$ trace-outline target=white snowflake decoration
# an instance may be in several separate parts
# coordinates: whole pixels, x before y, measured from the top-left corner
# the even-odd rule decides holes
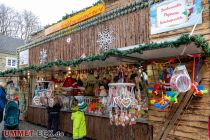
[[[66,41],[69,45],[71,42],[71,37],[68,37],[66,40]]]
[[[98,39],[97,42],[102,50],[105,51],[109,50],[112,46],[112,42],[116,39],[115,38],[112,34],[114,31],[111,29],[107,29],[109,28],[105,29],[102,33],[101,31],[98,35]]]
[[[40,51],[40,64],[43,64],[47,62],[47,50],[43,49]]]

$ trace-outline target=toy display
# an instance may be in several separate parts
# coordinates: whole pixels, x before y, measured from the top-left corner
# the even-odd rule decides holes
[[[193,76],[192,80],[192,84],[191,88],[193,91],[193,95],[196,96],[202,96],[206,94],[208,94],[208,88],[204,88],[204,85],[199,85],[198,82],[198,75],[200,67],[200,56],[201,58],[200,54],[195,54],[197,55],[193,55],[193,69],[192,78]],[[197,57],[198,59],[198,61],[196,71],[196,75],[195,72],[195,62]],[[195,75],[195,79],[194,77]]]
[[[178,95],[178,93],[174,91],[166,91],[166,96],[164,96],[165,100],[167,100],[173,103],[178,103],[177,97]]]
[[[175,59],[173,58],[172,58],[167,61],[169,62],[163,63],[158,63],[160,64],[153,62],[152,65],[153,77],[155,81],[154,70],[154,64],[156,64],[157,70],[160,71],[159,77],[159,81],[158,83],[154,83],[154,87],[152,87],[148,88],[148,93],[152,96],[150,99],[150,104],[154,106],[154,107],[159,109],[162,111],[164,110],[173,104],[178,102],[177,96],[178,98],[178,92],[174,91],[174,89],[169,85],[171,84],[170,82],[174,75],[173,76],[173,72],[172,68],[171,63],[174,63]],[[158,97],[158,96],[161,92],[161,97]],[[177,81],[173,82],[176,83],[176,82]],[[168,63],[168,67],[167,65]]]

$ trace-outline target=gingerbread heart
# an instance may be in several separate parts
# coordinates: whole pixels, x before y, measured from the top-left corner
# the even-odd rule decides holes
[[[33,99],[34,104],[36,105],[40,105],[40,97],[39,96],[35,96]]]
[[[122,107],[122,101],[120,97],[118,96],[113,98],[114,99],[114,103],[118,105],[120,107]]]
[[[131,105],[131,99],[129,98],[123,98],[125,99],[121,99],[123,100],[121,101],[123,106],[127,108]]]

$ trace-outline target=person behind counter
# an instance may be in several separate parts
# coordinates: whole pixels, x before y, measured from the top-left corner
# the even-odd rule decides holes
[[[76,140],[83,140],[83,139],[86,135],[87,131],[86,128],[86,124],[84,112],[86,110],[87,106],[87,104],[78,96],[79,98],[76,97],[76,98],[78,102],[78,110],[76,112],[72,113],[71,119],[73,122],[73,139]]]
[[[55,133],[58,132],[59,120],[60,109],[62,108],[62,103],[59,97],[53,93],[52,93],[50,97],[47,100],[47,105],[48,119],[48,123],[47,128],[48,130],[52,130],[52,124],[53,126],[53,134],[57,134]]]

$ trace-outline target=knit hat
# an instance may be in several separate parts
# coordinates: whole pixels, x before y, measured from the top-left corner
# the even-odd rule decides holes
[[[87,103],[86,103],[82,101],[83,102],[79,103],[78,104],[79,111],[84,111],[86,108],[87,107]]]

